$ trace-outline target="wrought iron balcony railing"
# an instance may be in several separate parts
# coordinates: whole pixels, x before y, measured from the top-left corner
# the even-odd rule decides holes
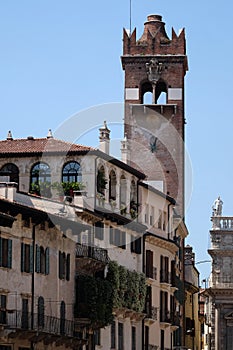
[[[164,283],[171,284],[171,273],[165,270],[160,270],[160,283]]]
[[[147,315],[146,318],[149,318],[155,321],[158,319],[158,308],[153,306],[150,307],[148,306],[145,311]]]
[[[56,318],[56,317],[37,314],[33,314],[16,310],[11,310],[9,311],[0,311],[0,325],[7,329],[15,329],[24,331],[28,330],[50,334],[58,335],[62,336],[75,337],[74,326],[74,322],[70,320]]]
[[[106,264],[110,261],[107,250],[99,247],[84,245],[77,244],[76,247],[76,258],[83,258],[81,257],[91,258],[98,261],[103,263]]]

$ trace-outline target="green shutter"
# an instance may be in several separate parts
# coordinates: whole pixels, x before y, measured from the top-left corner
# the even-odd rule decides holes
[[[50,269],[49,260],[49,247],[47,247],[45,251],[45,274],[48,275],[49,273],[49,267]]]
[[[8,268],[12,268],[12,240],[8,239],[8,257],[7,255],[8,259],[7,266]]]
[[[37,244],[36,247],[36,266],[35,270],[38,274],[40,271],[40,248]]]
[[[29,253],[30,257],[29,268],[30,273],[33,273],[33,247],[31,244],[29,250],[30,250]]]
[[[24,272],[25,262],[25,247],[24,243],[21,243],[21,272]]]

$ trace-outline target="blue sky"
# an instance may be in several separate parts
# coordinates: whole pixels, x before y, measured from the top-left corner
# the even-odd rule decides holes
[[[111,103],[123,102],[123,86],[124,82],[120,59],[122,52],[122,27],[129,28],[129,0],[106,1],[42,0],[33,1],[25,0],[0,1],[0,92],[1,96],[0,111],[1,120],[0,137],[4,140],[8,130],[12,130],[13,137],[26,137],[30,135],[37,137],[45,136],[49,128],[55,130],[73,115],[92,106]],[[186,216],[186,220],[190,233],[187,243],[194,246],[197,261],[209,259],[207,252],[209,242],[208,233],[211,226],[210,219],[212,202],[220,194],[224,202],[223,210],[225,215],[233,215],[232,198],[233,191],[232,184],[233,162],[231,156],[233,126],[232,89],[233,71],[232,67],[233,57],[233,48],[232,41],[233,33],[232,18],[233,6],[230,0],[221,2],[214,0],[210,3],[206,1],[171,1],[132,0],[132,27],[137,27],[137,37],[141,36],[146,16],[152,13],[161,14],[166,24],[167,33],[170,37],[172,25],[178,33],[180,28],[186,27],[187,51],[189,62],[189,71],[186,77],[186,144],[192,162],[193,178],[192,198]],[[205,279],[209,273],[210,263],[197,266]],[[94,126],[103,120],[108,119],[108,115],[98,115],[92,122]]]

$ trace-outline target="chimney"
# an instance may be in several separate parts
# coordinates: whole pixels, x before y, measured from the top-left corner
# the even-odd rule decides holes
[[[99,129],[100,134],[99,135],[99,149],[103,152],[109,155],[110,143],[110,131],[107,126],[106,121],[104,121],[104,125],[100,128]]]
[[[7,140],[13,140],[12,134],[10,130],[9,129],[7,136]]]
[[[53,138],[52,131],[51,129],[48,130],[47,139]]]
[[[127,164],[129,159],[129,144],[127,139],[127,135],[125,132],[125,136],[124,138],[121,142],[121,161]]]

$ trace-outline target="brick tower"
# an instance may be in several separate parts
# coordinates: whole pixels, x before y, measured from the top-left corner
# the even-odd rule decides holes
[[[127,139],[127,163],[140,169],[146,174],[149,182],[177,200],[179,214],[183,215],[184,211],[184,126],[185,122],[184,113],[184,77],[188,68],[184,29],[177,35],[172,28],[172,40],[167,36],[164,23],[160,15],[149,15],[144,25],[144,31],[142,37],[137,41],[136,36],[136,28],[131,34],[124,30],[123,37],[123,48],[122,65],[125,72],[125,117],[124,121],[125,131],[125,139]],[[159,98],[162,93],[166,99],[165,103],[159,105]],[[145,100],[149,92],[151,96],[151,104]]]

